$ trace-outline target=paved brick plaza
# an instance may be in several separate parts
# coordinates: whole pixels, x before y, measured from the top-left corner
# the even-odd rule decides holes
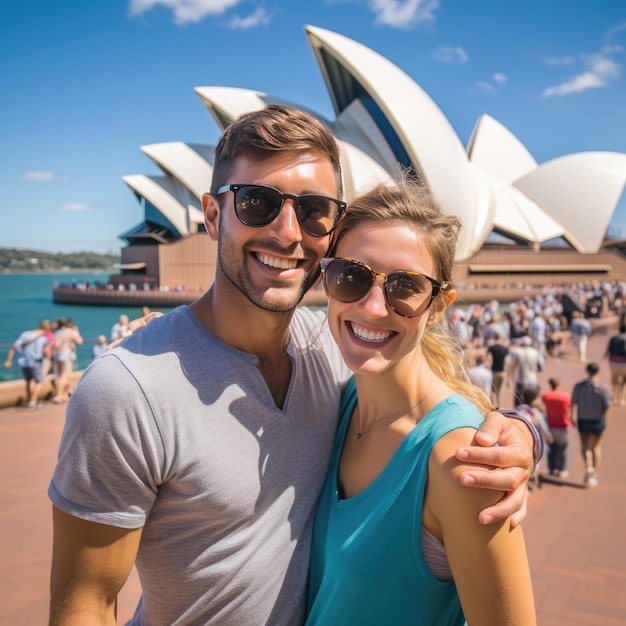
[[[544,480],[540,488],[531,493],[529,514],[524,524],[533,578],[539,626],[622,626],[626,621],[626,407],[615,407],[609,414],[598,487],[589,490],[582,487],[583,466],[579,451],[577,433],[571,433],[571,479],[567,481]],[[64,407],[48,404],[41,410],[33,411],[17,408],[0,410],[0,520],[2,531],[0,538],[0,626],[33,626],[47,624],[49,571],[51,552],[51,514],[46,492],[64,419]],[[569,345],[560,359],[549,358],[546,370],[542,374],[542,389],[548,377],[557,374],[562,380],[562,389],[570,391],[575,381],[584,378],[584,365],[577,362],[574,349]],[[118,623],[122,624],[130,617],[140,589],[134,574],[120,596]],[[603,380],[608,383],[608,365],[603,356],[608,336],[596,332],[590,341],[589,357],[601,363]]]

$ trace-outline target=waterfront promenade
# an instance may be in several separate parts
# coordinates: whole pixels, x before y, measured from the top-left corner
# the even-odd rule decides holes
[[[529,513],[524,525],[533,579],[539,626],[623,626],[626,622],[626,407],[616,407],[610,410],[598,487],[587,489],[582,486],[583,465],[580,457],[577,433],[571,432],[571,479],[562,481],[545,478],[530,494]],[[0,521],[0,626],[34,626],[46,624],[49,598],[48,586],[51,551],[51,514],[46,489],[55,461],[57,447],[63,424],[65,407],[48,403],[38,412],[14,407],[0,410]],[[543,389],[548,376],[559,375],[564,390],[571,391],[574,382],[584,378],[584,365],[577,361],[574,348],[567,344],[560,359],[549,357],[547,368],[541,375]],[[141,589],[134,572],[120,597],[118,623],[123,624],[131,615]],[[602,380],[608,384],[610,371],[603,355],[609,336],[596,331],[589,342],[589,357],[602,363]]]

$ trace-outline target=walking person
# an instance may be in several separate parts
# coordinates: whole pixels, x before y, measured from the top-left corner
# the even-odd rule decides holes
[[[582,311],[576,310],[572,312],[572,321],[570,325],[570,330],[573,344],[577,351],[577,355],[580,362],[583,363],[587,361],[587,351],[588,341],[592,331],[591,323],[590,322]]]
[[[509,352],[510,362],[509,360],[508,384],[514,380],[514,406],[520,406],[522,397],[523,389],[527,387],[535,388],[539,387],[538,373],[544,369],[545,363],[545,356],[532,346],[532,338],[526,335],[521,338],[521,345],[511,347]]]
[[[537,312],[530,322],[529,327],[529,335],[531,338],[533,347],[543,354],[546,354],[546,336],[547,324],[543,313]]]
[[[42,362],[49,348],[47,335],[50,325],[49,321],[43,319],[36,329],[24,331],[13,344],[8,353],[4,366],[7,370],[11,368],[13,359],[16,353],[20,354],[18,363],[22,370],[26,392],[26,400],[24,406],[31,409],[36,409],[42,407],[41,396],[44,378],[42,368]]]
[[[307,626],[347,625],[456,626],[466,623],[530,626],[536,623],[530,574],[521,527],[511,531],[508,524],[486,528],[479,524],[473,512],[498,496],[491,491],[463,493],[457,478],[466,466],[455,459],[454,449],[471,441],[491,403],[489,396],[469,381],[463,369],[463,356],[441,322],[456,293],[451,282],[459,219],[443,214],[427,189],[405,182],[395,187],[380,185],[352,201],[332,237],[328,257],[322,260],[323,282],[329,296],[328,324],[347,364],[354,373],[343,391],[340,419],[331,464],[315,518],[309,585]]]
[[[485,363],[486,367],[490,368],[492,373],[492,388],[491,399],[495,407],[501,407],[501,393],[507,379],[507,372],[509,349],[504,343],[505,337],[504,333],[501,328],[496,328],[494,342],[487,347],[485,358]]]
[[[51,625],[85,623],[87,614],[97,623],[114,624],[116,597],[135,564],[142,582],[142,597],[130,625],[171,626],[193,624],[297,626],[305,621],[308,566],[314,512],[326,474],[337,427],[341,389],[350,374],[325,324],[325,312],[297,307],[306,291],[317,281],[331,233],[343,211],[339,147],[327,129],[308,114],[275,104],[241,117],[226,128],[216,147],[210,192],[202,196],[206,231],[218,246],[215,280],[211,288],[191,305],[174,308],[90,363],[70,399],[57,464],[47,493],[53,503],[54,536],[51,581]],[[507,518],[522,505],[532,459],[529,430],[517,420],[491,413],[475,437],[498,440],[500,447],[465,446],[457,453],[471,463],[500,459],[499,468],[514,461],[527,467],[497,471],[473,465],[461,474],[479,494],[491,487],[494,495],[471,513],[485,522]],[[522,486],[501,501],[502,487]],[[505,526],[495,523],[489,533]]]
[[[67,402],[70,396],[70,376],[74,368],[74,363],[76,355],[75,350],[76,344],[82,344],[84,341],[78,329],[71,318],[60,318],[57,322],[58,327],[54,334],[53,349],[53,360],[56,379],[56,394],[52,401],[57,404]]]
[[[128,335],[129,316],[125,314],[120,314],[117,322],[112,326],[110,334],[110,342],[114,342],[124,338]]]
[[[608,357],[609,365],[611,373],[612,399],[614,405],[619,406],[626,404],[625,388],[626,380],[626,324],[622,320],[619,327],[619,333],[610,338],[605,355]]]
[[[541,400],[539,387],[528,386],[522,389],[520,409],[527,411],[530,415],[533,423],[539,431],[546,445],[552,445],[554,442],[553,436],[546,419],[545,408]],[[540,473],[542,468],[543,456],[537,462],[529,482],[537,487],[540,487]]]
[[[45,335],[46,335],[48,345],[44,349],[44,355],[41,366],[42,368],[42,376],[44,380],[53,371],[53,362],[52,358],[53,352],[54,333],[57,327],[55,321],[54,323],[46,320],[47,328]]]
[[[105,353],[108,349],[108,343],[106,335],[100,334],[97,339],[97,340],[92,349],[92,359],[98,358],[101,355]]]
[[[572,425],[570,418],[571,398],[568,393],[560,389],[560,380],[555,377],[551,377],[548,382],[551,389],[543,393],[541,398],[546,411],[546,418],[554,441],[549,445],[547,458],[549,471],[551,475],[565,478],[569,478],[569,431]]]
[[[586,365],[587,379],[576,384],[572,392],[571,421],[578,429],[580,437],[582,454],[585,464],[585,473],[584,480],[587,486],[594,487],[598,485],[598,471],[600,466],[602,453],[601,446],[603,434],[606,427],[606,411],[612,405],[608,388],[601,384],[599,375],[600,369],[598,364],[592,361]]]
[[[477,355],[474,361],[474,365],[465,368],[467,375],[471,383],[478,387],[490,398],[491,398],[493,391],[493,378],[491,370],[485,366],[482,355]]]

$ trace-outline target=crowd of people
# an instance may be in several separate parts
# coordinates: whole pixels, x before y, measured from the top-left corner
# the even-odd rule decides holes
[[[115,282],[89,281],[79,281],[75,280],[70,283],[59,284],[55,284],[55,288],[71,289],[81,291],[106,291],[110,292],[117,291],[129,291],[133,292],[140,291],[155,291],[168,292],[172,291],[181,292],[195,292],[200,290],[196,287],[178,283],[160,285],[155,280],[146,278],[141,282],[122,282],[119,280]]]
[[[4,362],[4,367],[10,370],[16,356],[25,384],[25,394],[22,406],[28,409],[41,409],[45,399],[50,396],[53,403],[62,404],[68,401],[72,391],[71,373],[75,370],[77,358],[77,346],[86,342],[72,318],[59,318],[55,321],[42,320],[36,328],[24,331],[12,344]],[[108,350],[111,344],[119,341],[130,334],[128,315],[121,314],[108,334],[99,334],[91,350],[93,360]],[[149,307],[143,307],[142,312],[144,316],[150,312]],[[51,388],[43,383],[49,378],[52,384]]]
[[[471,381],[489,394],[494,406],[516,406],[528,411],[547,445],[547,470],[550,475],[564,479],[569,478],[569,454],[570,430],[573,426],[578,431],[585,468],[584,481],[587,486],[596,486],[601,457],[601,443],[606,424],[606,415],[610,406],[625,405],[624,384],[626,373],[626,319],[624,303],[626,282],[584,283],[546,288],[541,295],[504,305],[494,300],[483,306],[474,304],[465,310],[457,306],[450,314],[450,326],[466,351],[466,372]],[[600,383],[601,363],[588,361],[587,347],[593,326],[589,317],[615,316],[619,321],[619,332],[608,338],[605,355],[611,376],[611,388]],[[585,377],[568,392],[562,389],[558,374],[560,359],[568,351],[584,366]],[[540,389],[539,374],[546,371],[549,389]],[[607,328],[600,324],[598,332],[606,334]]]
[[[44,395],[48,393],[44,386],[44,381],[49,374],[53,374],[54,387],[53,402],[59,404],[67,402],[71,393],[71,382],[70,377],[76,361],[76,346],[83,344],[84,340],[72,318],[60,318],[56,321],[42,320],[36,328],[22,332],[10,348],[3,366],[8,369],[12,367],[14,356],[18,354],[18,363],[22,370],[25,386],[25,396],[24,407],[31,409],[37,409],[43,406]]]

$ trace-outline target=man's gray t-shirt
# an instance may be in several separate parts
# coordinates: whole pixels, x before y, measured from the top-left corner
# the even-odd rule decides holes
[[[349,373],[324,321],[324,314],[300,308],[294,315],[287,352],[292,361],[292,377],[283,409],[277,408],[259,370],[257,357],[234,349],[211,336],[188,307],[181,307],[151,324],[93,362],[85,372],[70,401],[57,464],[48,492],[53,503],[65,512],[87,520],[129,529],[144,528],[136,562],[145,595],[131,624],[167,625],[234,624],[282,624],[291,626],[304,622],[306,585],[311,530],[316,502],[324,481],[335,434],[341,388]]]

